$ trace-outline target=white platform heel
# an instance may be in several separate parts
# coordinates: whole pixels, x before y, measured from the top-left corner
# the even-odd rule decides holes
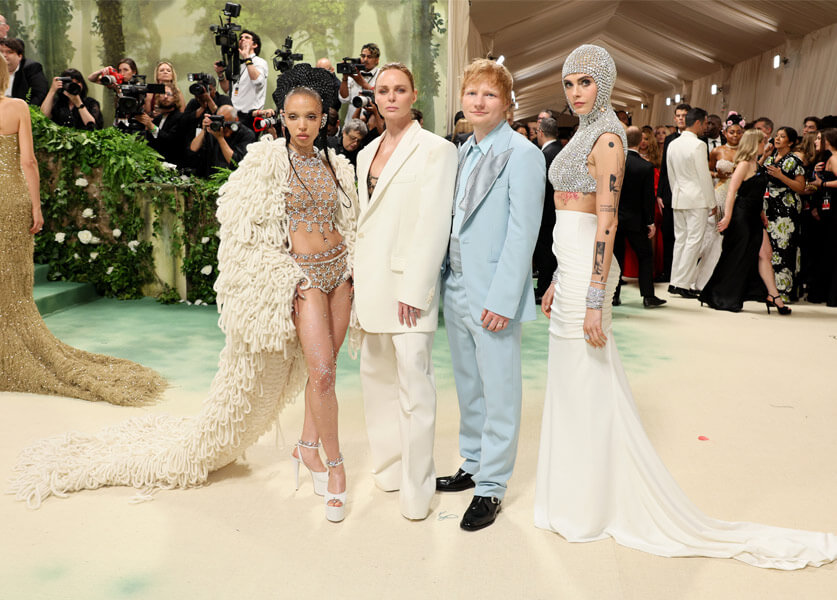
[[[299,476],[300,464],[304,465],[311,475],[315,495],[323,496],[327,493],[328,471],[320,472],[311,470],[302,458],[301,448],[314,449],[318,449],[321,445],[316,442],[307,442],[300,439],[296,444],[297,456],[292,455],[295,465],[295,488],[299,490]]]
[[[327,484],[324,497],[326,508],[326,517],[329,522],[341,522],[345,517],[345,508],[347,497],[347,491],[335,494],[327,491]],[[333,461],[326,461],[326,466],[330,469],[343,464],[342,452],[337,459]],[[339,507],[328,503],[334,501],[340,502]]]

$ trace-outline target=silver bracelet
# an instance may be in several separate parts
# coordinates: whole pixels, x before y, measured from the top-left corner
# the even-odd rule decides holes
[[[605,290],[589,286],[588,289],[586,299],[586,308],[596,310],[602,310],[604,304]]]

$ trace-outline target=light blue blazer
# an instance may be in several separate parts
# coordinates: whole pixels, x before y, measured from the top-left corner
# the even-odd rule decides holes
[[[466,181],[457,180],[457,187],[466,186],[462,205],[471,207],[464,216],[459,232],[462,271],[469,305],[473,318],[479,321],[484,308],[503,316],[520,321],[535,320],[536,314],[532,275],[532,258],[542,216],[546,172],[544,156],[538,147],[504,123],[493,141],[490,153],[483,156]],[[474,140],[472,135],[460,150],[460,168]]]

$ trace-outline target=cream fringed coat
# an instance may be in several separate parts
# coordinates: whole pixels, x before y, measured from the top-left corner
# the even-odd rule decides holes
[[[245,159],[220,190],[217,215],[221,226],[218,259],[219,275],[215,285],[220,313],[219,324],[227,339],[220,356],[219,367],[200,413],[193,417],[151,415],[130,420],[92,435],[70,433],[41,441],[21,452],[9,492],[36,508],[48,496],[111,485],[131,486],[145,490],[202,485],[209,473],[232,462],[271,427],[281,409],[302,391],[308,374],[290,314],[297,284],[306,277],[289,255],[290,237],[285,205],[290,169],[285,140],[264,140],[250,145]],[[341,188],[335,224],[346,242],[350,269],[355,243],[357,201],[353,168],[345,158],[328,151]],[[357,329],[353,326],[349,343],[358,341]]]

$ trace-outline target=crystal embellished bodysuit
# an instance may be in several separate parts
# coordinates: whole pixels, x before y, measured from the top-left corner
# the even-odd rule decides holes
[[[551,163],[548,175],[550,183],[556,191],[584,193],[592,193],[596,191],[596,182],[589,172],[587,161],[594,144],[603,133],[613,133],[621,137],[625,155],[628,149],[624,125],[617,118],[610,102],[611,93],[616,77],[615,65],[610,57],[594,46],[582,46],[565,63],[562,77],[572,74],[588,74],[595,80],[598,89],[595,104],[589,114],[579,115],[579,126],[576,133]]]
[[[286,197],[286,206],[291,232],[301,231],[310,233],[319,232],[326,241],[326,232],[333,232],[335,228],[334,220],[338,204],[337,185],[319,155],[303,156],[290,149],[289,153],[292,166],[289,184],[290,189]],[[305,254],[290,252],[291,256],[307,276],[307,281],[303,288],[316,288],[328,294],[349,278],[351,274],[347,268],[347,250],[342,240],[335,245],[318,252]]]

